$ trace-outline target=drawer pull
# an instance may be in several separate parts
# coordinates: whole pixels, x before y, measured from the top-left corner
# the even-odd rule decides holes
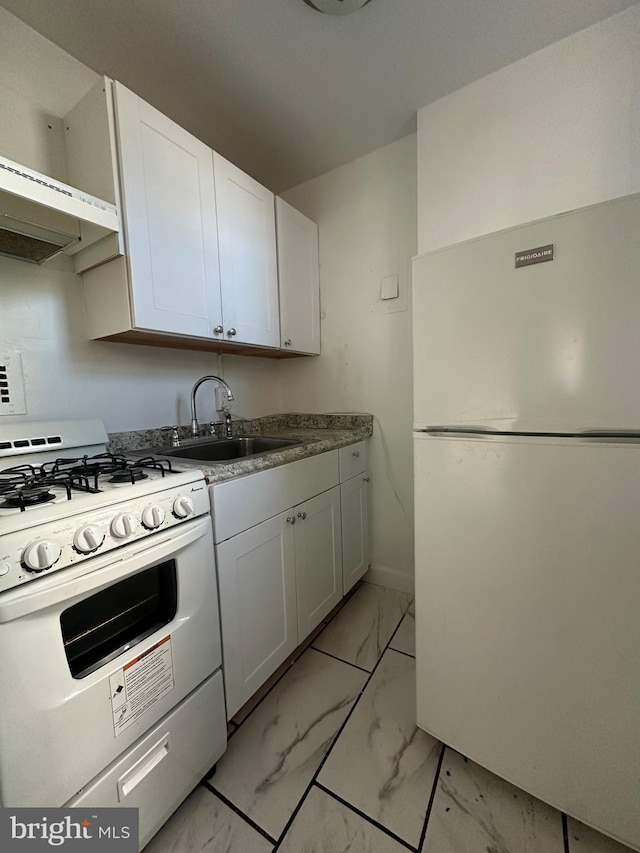
[[[357,458],[358,456],[359,458],[360,452],[358,450],[352,452],[352,455]]]
[[[291,516],[293,517],[287,517],[286,522],[292,525],[294,525],[296,521],[296,520],[295,516]]]
[[[363,482],[369,482],[370,480],[370,476],[369,478],[368,476],[363,478]]]
[[[167,734],[153,747],[131,768],[121,776],[117,783],[118,799],[122,802],[153,770],[169,753],[169,734]]]
[[[307,513],[303,511],[298,513],[298,518],[305,520],[307,516]]]

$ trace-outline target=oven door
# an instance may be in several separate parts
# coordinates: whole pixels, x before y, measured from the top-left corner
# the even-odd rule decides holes
[[[93,560],[22,586],[0,596],[0,690],[3,698],[0,716],[0,803],[5,806],[58,806],[65,803],[222,665],[215,564],[209,515]]]

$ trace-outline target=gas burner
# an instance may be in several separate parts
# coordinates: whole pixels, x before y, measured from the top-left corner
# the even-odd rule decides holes
[[[0,470],[0,510],[5,511],[11,510],[24,512],[29,508],[54,501],[78,499],[81,493],[94,494],[110,489],[134,485],[154,478],[163,478],[168,474],[175,474],[168,460],[149,457],[130,459],[120,454],[101,453],[93,456],[64,457],[45,462],[40,465],[24,464]]]
[[[29,507],[49,502],[55,500],[55,495],[49,491],[48,486],[44,485],[42,486],[25,483],[8,492],[4,493],[4,500],[0,505],[0,509],[11,509],[18,508],[23,510]]]
[[[148,478],[148,475],[138,467],[133,466],[129,467],[128,464],[125,468],[115,471],[109,481],[110,483],[119,484],[135,483],[136,482]]]

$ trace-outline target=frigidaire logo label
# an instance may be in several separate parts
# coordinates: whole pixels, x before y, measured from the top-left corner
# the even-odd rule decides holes
[[[520,252],[515,254],[515,267],[517,268],[546,261],[550,261],[554,259],[554,244],[534,248]]]
[[[43,809],[31,808],[1,808],[0,813],[0,850],[21,853],[39,853],[56,849],[81,853],[90,853],[95,850],[101,853],[138,853],[139,817],[137,808],[106,808],[92,809],[70,808]]]

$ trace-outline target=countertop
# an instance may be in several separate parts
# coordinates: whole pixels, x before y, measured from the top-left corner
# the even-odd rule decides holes
[[[352,444],[370,436],[373,429],[373,416],[366,414],[343,414],[335,415],[290,413],[268,416],[252,420],[234,420],[234,434],[245,435],[265,435],[299,440],[304,443],[262,454],[222,462],[206,463],[179,458],[170,460],[177,471],[193,468],[202,470],[208,483],[213,484],[275,467]],[[109,450],[115,453],[138,452],[150,447],[156,455],[161,455],[158,448],[168,447],[166,434],[157,429],[109,433]],[[189,431],[187,426],[180,428],[181,437],[189,438]]]

